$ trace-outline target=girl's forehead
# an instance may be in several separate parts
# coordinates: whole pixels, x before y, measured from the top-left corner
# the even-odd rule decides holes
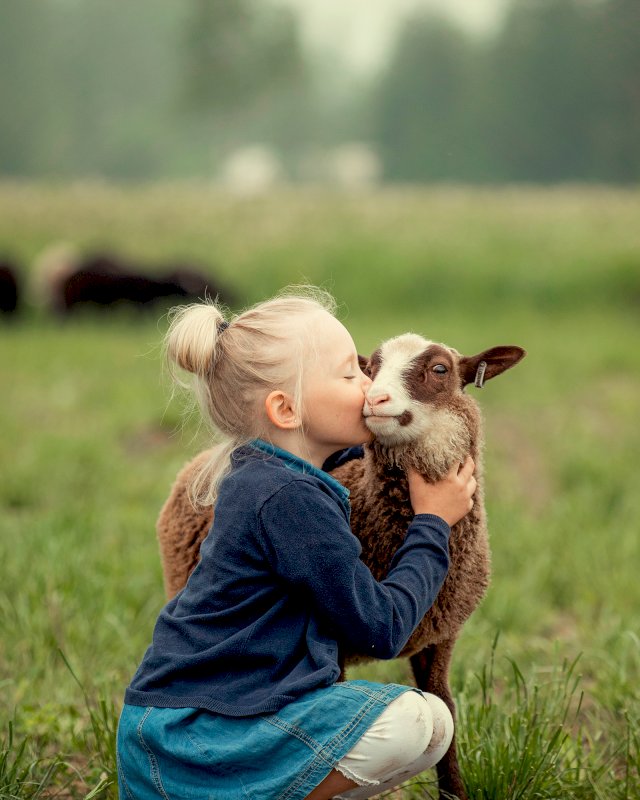
[[[342,323],[334,317],[326,312],[319,312],[309,323],[307,330],[307,364],[311,361],[322,362],[328,368],[336,362],[342,362],[349,356],[355,353],[355,347],[352,337]]]
[[[348,331],[342,323],[334,317],[326,312],[322,312],[317,315],[316,323],[312,334],[315,340],[315,343],[319,350],[325,350],[329,351],[333,350],[337,347],[341,347],[348,352],[354,347],[353,339]]]

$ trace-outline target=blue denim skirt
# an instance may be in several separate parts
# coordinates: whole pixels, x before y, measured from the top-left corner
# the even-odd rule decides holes
[[[344,757],[391,702],[413,687],[353,680],[314,690],[291,702],[275,713],[250,717],[232,718],[193,708],[174,709],[125,705],[119,722],[117,744],[120,800],[286,800],[302,800],[330,773],[340,759]]]

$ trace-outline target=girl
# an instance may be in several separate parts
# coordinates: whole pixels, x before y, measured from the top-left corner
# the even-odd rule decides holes
[[[432,603],[447,573],[449,528],[470,510],[475,486],[472,460],[437,484],[427,484],[416,472],[408,475],[414,517],[387,577],[378,583],[359,557],[360,544],[349,528],[348,491],[321,468],[337,451],[372,440],[362,413],[370,380],[360,369],[353,339],[334,315],[334,299],[317,289],[282,294],[227,321],[211,301],[179,309],[165,339],[169,360],[194,375],[194,383],[204,414],[224,440],[196,486],[201,502],[215,502],[215,521],[201,548],[201,560],[184,588],[160,613],[150,646],[127,691],[117,736],[119,783],[121,800],[326,800],[335,796],[351,800],[371,797],[434,765],[448,749],[454,731],[452,718],[442,700],[406,686],[358,680],[339,682],[338,649],[341,639],[364,654],[382,658],[396,657]]]

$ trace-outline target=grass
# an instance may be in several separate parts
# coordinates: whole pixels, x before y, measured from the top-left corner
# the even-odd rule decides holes
[[[0,742],[0,797],[4,800],[13,800],[13,798],[28,798],[32,800],[42,797],[55,780],[57,774],[63,771],[63,764],[58,758],[44,759],[33,756],[30,750],[30,741],[28,737],[24,737],[19,740],[15,738],[14,726],[13,721],[8,721],[6,733]]]
[[[603,189],[390,190],[366,196],[291,191],[269,198],[231,198],[197,187],[44,186],[0,184],[0,252],[13,253],[26,267],[41,248],[59,239],[112,247],[146,263],[178,257],[202,260],[247,303],[304,278],[332,288],[361,353],[388,336],[412,329],[471,353],[495,344],[518,343],[529,351],[523,363],[478,392],[486,423],[486,490],[493,555],[493,580],[488,596],[466,626],[453,654],[452,681],[459,707],[459,735],[463,774],[473,799],[562,798],[632,800],[640,795],[640,645],[637,622],[640,605],[637,472],[640,359],[637,310],[640,303],[640,192]],[[0,422],[0,754],[0,797],[115,798],[113,735],[124,688],[144,651],[164,595],[153,523],[177,469],[205,443],[193,419],[182,426],[181,409],[162,377],[159,343],[166,320],[127,315],[83,316],[62,325],[32,308],[19,322],[0,327],[0,381],[3,389]],[[359,667],[352,676],[408,682],[408,665],[398,660]],[[432,784],[414,781],[398,795],[408,800],[433,796]]]

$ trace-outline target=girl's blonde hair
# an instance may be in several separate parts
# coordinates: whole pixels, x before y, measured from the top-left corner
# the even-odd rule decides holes
[[[190,496],[195,507],[214,504],[220,482],[231,468],[230,455],[234,449],[265,433],[263,401],[272,390],[283,389],[292,394],[296,408],[301,414],[303,379],[310,341],[305,332],[311,315],[321,311],[335,314],[336,302],[329,293],[315,286],[288,287],[272,299],[261,302],[228,319],[222,307],[212,300],[171,309],[170,324],[164,342],[169,369],[176,382],[193,390],[204,420],[211,427],[218,442],[210,457],[198,472],[190,488]],[[185,383],[175,371],[175,365],[192,374],[191,383]]]

